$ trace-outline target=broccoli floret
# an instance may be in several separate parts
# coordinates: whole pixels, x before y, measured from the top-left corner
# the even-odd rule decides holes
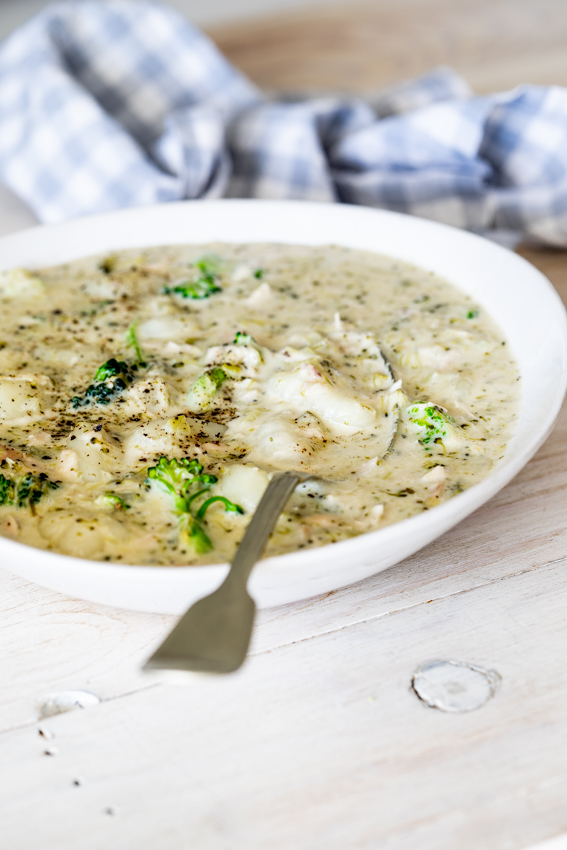
[[[191,411],[196,412],[206,410],[209,406],[217,390],[229,377],[225,371],[220,367],[214,367],[202,374],[195,382],[191,388],[188,395],[188,406]]]
[[[163,290],[164,294],[170,294],[179,295],[184,298],[188,298],[196,300],[204,299],[217,292],[221,292],[221,288],[216,282],[214,276],[202,276],[196,280],[191,282],[185,282],[172,287],[165,286]]]
[[[14,504],[14,497],[15,493],[14,482],[10,479],[1,474],[0,475],[0,506],[9,505]]]
[[[148,478],[157,482],[160,487],[180,501],[178,507],[179,511],[184,511],[188,508],[187,499],[194,490],[195,485],[202,486],[206,489],[218,481],[215,476],[203,472],[203,466],[197,460],[185,458],[171,460],[162,456],[155,467],[151,467],[148,471]]]
[[[156,466],[148,469],[148,481],[153,481],[173,498],[175,509],[179,516],[181,540],[190,545],[197,554],[203,554],[211,550],[214,546],[199,521],[204,518],[207,508],[215,501],[223,501],[227,510],[243,513],[242,508],[221,497],[212,497],[203,504],[196,514],[192,514],[192,504],[200,497],[206,494],[212,485],[217,482],[216,476],[204,472],[203,466],[196,459],[169,459],[161,456]]]
[[[408,416],[413,425],[418,429],[418,439],[421,444],[426,446],[446,436],[447,428],[451,423],[449,418],[438,406],[420,402],[410,405],[407,409]]]
[[[406,408],[406,413],[416,432],[418,441],[427,449],[431,449],[435,443],[445,452],[455,452],[465,448],[470,452],[478,451],[475,440],[471,439],[461,427],[448,413],[438,406],[427,402],[416,402]]]
[[[208,298],[213,294],[222,290],[218,282],[220,267],[222,263],[221,259],[215,256],[204,257],[194,263],[195,268],[198,270],[199,274],[195,279],[182,282],[172,287],[166,286],[162,289],[164,293],[178,295],[184,298],[196,299],[197,300]]]
[[[238,331],[235,336],[233,344],[247,346],[256,344],[253,337],[247,333]]]
[[[131,367],[125,362],[111,358],[98,369],[95,375],[93,383],[87,388],[84,397],[75,396],[72,400],[73,407],[77,408],[91,402],[106,405],[110,403],[131,384],[134,378],[132,372],[138,366]]]
[[[34,514],[36,504],[45,497],[50,490],[58,487],[57,483],[51,481],[45,473],[34,474],[28,473],[22,475],[8,475],[0,474],[0,506],[11,505],[23,508],[28,507]]]
[[[94,378],[94,382],[102,382],[110,378],[114,378],[129,373],[129,367],[127,363],[123,361],[118,361],[114,358],[112,358],[104,363],[97,371]]]
[[[128,329],[126,336],[126,344],[134,348],[134,349],[139,366],[145,367],[146,365],[137,337],[136,330],[138,322],[134,322]]]
[[[107,492],[95,499],[95,503],[99,506],[119,510],[127,510],[131,507],[119,496],[111,492]]]
[[[37,480],[33,473],[28,473],[18,480],[15,489],[15,501],[18,507],[24,507],[37,502],[44,495],[43,488],[43,481]],[[47,476],[44,477],[47,481]]]

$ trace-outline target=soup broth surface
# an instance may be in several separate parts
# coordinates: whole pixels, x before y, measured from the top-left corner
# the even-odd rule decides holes
[[[519,371],[501,331],[482,307],[437,275],[389,257],[335,246],[307,247],[272,244],[206,244],[129,250],[40,270],[15,269],[0,274],[2,321],[0,336],[0,534],[36,547],[92,559],[151,565],[189,565],[230,560],[272,474],[289,468],[314,476],[300,483],[277,523],[266,552],[267,556],[333,543],[430,510],[486,477],[504,454],[519,406]]]

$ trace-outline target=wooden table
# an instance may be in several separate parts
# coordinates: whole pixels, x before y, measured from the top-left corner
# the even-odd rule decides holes
[[[522,473],[495,499],[430,547],[387,572],[341,591],[260,614],[251,659],[242,672],[227,679],[197,681],[188,686],[158,683],[141,675],[139,665],[170,628],[173,619],[115,610],[66,598],[0,571],[1,640],[0,681],[0,844],[3,850],[180,850],[382,850],[518,850],[567,830],[567,521],[567,413],[564,409],[552,436]],[[480,91],[525,81],[567,84],[565,0],[385,0],[359,7],[352,4],[219,31],[215,38],[228,55],[264,86],[300,89],[371,89],[446,62],[463,71]],[[452,714],[429,708],[411,690],[412,675],[420,664],[432,659],[454,659],[497,671],[502,680],[498,693],[477,712]],[[38,707],[46,695],[77,688],[100,696],[98,705],[39,720]],[[525,248],[521,252],[548,275],[567,299],[567,255]],[[25,225],[30,215],[9,196],[0,196],[0,230]]]

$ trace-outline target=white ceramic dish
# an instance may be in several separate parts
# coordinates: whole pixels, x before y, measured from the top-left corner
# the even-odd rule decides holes
[[[326,547],[267,559],[256,566],[250,588],[260,606],[269,607],[331,591],[386,569],[431,542],[487,501],[519,472],[548,435],[559,410],[567,384],[567,322],[564,307],[549,281],[521,257],[484,239],[450,227],[390,212],[342,205],[240,200],[177,203],[122,211],[48,227],[37,227],[0,239],[0,270],[18,265],[31,268],[59,263],[91,254],[123,248],[189,242],[279,242],[314,245],[332,243],[379,252],[428,268],[451,281],[484,305],[504,331],[520,367],[522,378],[521,412],[514,437],[504,459],[487,479],[433,510],[386,528]],[[5,569],[65,594],[97,602],[149,612],[181,613],[196,599],[213,589],[225,574],[226,565],[184,568],[140,567],[94,562],[46,552],[0,538],[0,562]]]

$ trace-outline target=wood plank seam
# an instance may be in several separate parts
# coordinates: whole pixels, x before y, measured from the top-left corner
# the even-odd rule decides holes
[[[541,569],[567,563],[567,558],[562,557],[525,569],[492,579],[453,593],[442,594],[420,602],[398,608],[372,616],[362,618],[334,629],[329,629],[256,651],[250,652],[250,657],[259,657],[295,645],[299,645],[316,638],[321,638],[398,614],[402,614],[413,609],[417,610],[426,605],[436,602],[458,597],[479,590],[531,573]],[[102,703],[113,702],[163,686],[161,682],[150,682],[122,693],[100,698]],[[42,722],[39,717],[37,720],[0,729],[1,736],[26,728],[31,728]]]
[[[437,596],[389,611],[355,620],[334,629],[330,629],[304,636],[299,639],[276,645],[260,650],[250,652],[250,657],[255,657],[293,645],[297,645],[309,640],[341,632],[357,626],[377,621],[384,618],[407,612],[414,608],[418,609],[431,603],[457,597],[462,595],[489,587],[498,583],[520,577],[538,570],[564,563],[567,565],[567,557],[562,557],[515,572],[494,578],[486,582],[478,583],[471,587],[453,592]]]

